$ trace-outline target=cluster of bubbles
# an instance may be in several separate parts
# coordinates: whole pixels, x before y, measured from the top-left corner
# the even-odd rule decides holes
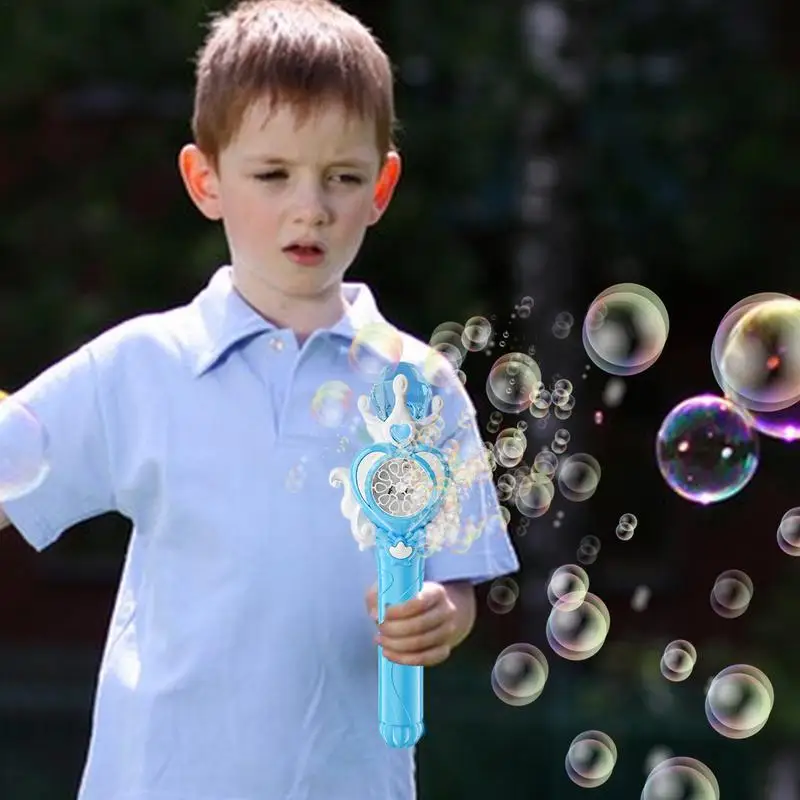
[[[563,421],[569,419],[572,414],[576,401],[573,392],[573,385],[567,378],[559,378],[554,380],[551,388],[549,391],[541,381],[537,386],[532,397],[529,412],[533,417],[541,422],[547,420],[551,412],[556,419]]]
[[[518,317],[521,319],[526,319],[530,316],[534,306],[534,298],[530,296],[524,296],[514,308],[514,313],[511,317]]]
[[[759,433],[786,441],[800,440],[800,301],[785,295],[761,294],[746,299],[727,312],[712,345],[712,369],[723,394],[704,394],[683,400],[666,415],[655,437],[658,469],[670,488],[683,498],[706,506],[737,495],[752,479],[759,465]],[[507,330],[497,337],[497,346],[508,349],[492,363],[484,388],[493,410],[485,430],[494,440],[484,443],[484,471],[498,474],[495,485],[505,523],[510,519],[509,505],[520,513],[520,536],[527,530],[529,521],[548,513],[557,490],[570,502],[584,502],[595,494],[602,474],[599,462],[587,453],[567,454],[571,438],[566,428],[557,429],[550,443],[526,462],[528,421],[507,424],[506,416],[531,415],[541,429],[550,416],[567,420],[575,406],[572,382],[558,375],[547,387],[532,346],[525,352],[512,350]],[[660,358],[669,334],[669,316],[660,298],[644,286],[628,283],[609,287],[592,301],[583,323],[582,340],[590,361],[610,376],[601,398],[606,409],[619,407],[626,393],[625,379],[646,371]],[[546,587],[551,608],[544,631],[553,653],[571,662],[589,658],[601,650],[611,625],[607,607],[590,589],[585,567],[596,561],[602,544],[598,536],[586,535],[579,542],[576,561],[553,571]],[[759,670],[745,664],[725,668],[710,681],[705,697],[706,715],[712,728],[727,738],[745,738],[764,728],[774,700],[771,683]],[[548,661],[538,647],[518,643],[502,651],[495,664],[490,682],[496,695],[509,705],[524,706],[541,696],[549,675]],[[665,800],[673,797],[720,798],[715,775],[701,762],[668,753],[649,764],[641,800]],[[618,756],[615,745],[605,732],[590,730],[577,735],[570,745],[564,762],[568,776],[576,784],[590,789],[609,780]],[[436,329],[430,343],[435,354],[466,380],[461,370],[466,353],[482,351],[489,355],[495,343],[494,325],[487,317],[475,316],[462,326],[450,322]],[[716,578],[710,594],[710,606],[721,618],[732,619],[746,613],[753,596],[753,582],[740,570],[726,570]],[[673,683],[685,681],[693,672],[698,653],[689,641],[677,639],[665,646],[660,659],[660,675]],[[344,387],[329,386],[315,398],[312,411],[321,424],[335,427],[352,402]],[[495,614],[507,614],[517,606],[521,589],[508,577],[493,582],[486,602]],[[777,531],[778,546],[789,555],[800,556],[800,507],[785,512]],[[633,513],[621,514],[614,533],[621,541],[631,540],[639,521]],[[568,338],[575,319],[564,311],[552,323],[555,338]],[[642,612],[653,594],[648,586],[635,587],[630,608]],[[515,307],[512,317],[529,318],[534,298],[525,297]],[[604,411],[596,410],[593,419],[598,426],[604,422]]]
[[[762,293],[745,298],[729,310],[718,327],[711,349],[711,369],[724,396],[706,394],[684,400],[668,414],[658,433],[656,448],[659,468],[668,485],[681,497],[705,505],[726,500],[741,491],[753,478],[759,463],[758,433],[786,442],[800,440],[800,300],[783,294]]]
[[[633,536],[638,523],[637,517],[631,513],[625,513],[621,515],[615,531],[617,538],[623,541],[630,540]]]
[[[15,397],[4,392],[0,392],[0,503],[7,502],[21,497],[33,491],[43,484],[50,471],[50,456],[47,436],[44,427],[36,415]]]
[[[759,464],[759,433],[788,442],[800,440],[800,300],[782,293],[760,293],[741,300],[727,312],[717,329],[711,350],[711,366],[723,395],[704,394],[685,399],[669,412],[656,435],[656,457],[659,470],[670,488],[685,499],[704,505],[726,500],[741,491],[753,477]],[[663,303],[649,288],[627,282],[609,287],[592,301],[583,323],[583,345],[592,363],[614,377],[605,387],[603,399],[608,408],[619,404],[625,389],[619,378],[637,375],[652,366],[661,355],[669,332],[669,319]],[[602,425],[603,413],[597,410],[594,423]]]

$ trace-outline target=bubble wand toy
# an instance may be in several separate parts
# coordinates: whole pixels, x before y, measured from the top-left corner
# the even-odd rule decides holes
[[[433,397],[431,388],[412,364],[402,362],[384,369],[369,396],[363,395],[358,399],[358,407],[373,443],[357,453],[350,468],[338,467],[330,472],[330,485],[345,487],[341,508],[361,549],[374,543],[378,574],[378,622],[383,623],[387,606],[404,602],[418,595],[422,589],[424,574],[425,527],[439,512],[452,477],[445,454],[420,441],[420,432],[438,420],[443,404],[441,397]],[[388,746],[397,748],[414,746],[423,735],[423,667],[398,664],[387,659],[379,645],[378,697],[380,734]]]

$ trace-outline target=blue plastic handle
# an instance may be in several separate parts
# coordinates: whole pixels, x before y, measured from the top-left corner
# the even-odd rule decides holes
[[[383,656],[383,648],[378,646],[379,662],[379,727],[382,738],[390,747],[407,748],[416,744],[424,733],[423,710],[423,667],[397,664]],[[404,602],[417,596],[422,589],[424,576],[423,556],[419,549],[405,559],[397,559],[389,553],[387,544],[376,545],[376,555],[378,571],[378,620],[383,623],[387,606]]]

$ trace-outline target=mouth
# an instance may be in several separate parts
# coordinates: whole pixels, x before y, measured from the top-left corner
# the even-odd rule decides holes
[[[305,266],[312,266],[317,265],[324,260],[325,250],[322,245],[314,243],[295,243],[283,248],[283,252],[294,262]]]

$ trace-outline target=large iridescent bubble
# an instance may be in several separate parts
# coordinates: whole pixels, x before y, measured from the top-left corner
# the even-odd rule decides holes
[[[729,400],[708,394],[687,399],[675,407],[664,420],[656,438],[656,452],[658,468],[671,489],[685,499],[704,505],[726,500],[740,491],[752,479],[759,462],[759,441],[750,415]]]
[[[775,293],[761,293],[745,298],[728,311],[719,326],[712,345],[711,362],[716,380],[727,397],[750,412],[756,429],[766,435],[786,441],[800,440],[800,300],[787,295]]]

